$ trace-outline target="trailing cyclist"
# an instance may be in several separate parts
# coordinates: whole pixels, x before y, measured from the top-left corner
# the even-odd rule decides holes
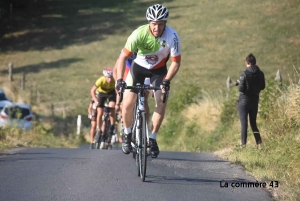
[[[116,88],[120,93],[126,85],[133,86],[137,83],[143,83],[145,78],[149,77],[152,85],[157,87],[161,86],[161,90],[156,90],[154,96],[156,103],[156,105],[154,113],[152,117],[152,133],[149,137],[150,152],[152,156],[156,157],[159,153],[159,148],[156,141],[156,137],[164,117],[166,104],[162,103],[162,93],[167,93],[170,88],[170,82],[179,69],[181,61],[180,39],[176,31],[170,27],[166,25],[169,14],[168,8],[158,4],[156,4],[149,7],[146,12],[146,17],[148,21],[148,24],[138,27],[128,38],[117,63],[117,81]],[[125,154],[129,154],[132,148],[131,145],[131,128],[133,113],[133,109],[137,96],[137,90],[125,90],[124,95],[122,113],[125,128],[122,143],[122,150]],[[123,79],[123,75],[125,70],[126,61],[133,53],[138,48],[137,56],[134,60],[129,73],[126,78],[126,83]],[[172,61],[168,71],[166,64],[170,56]]]
[[[95,83],[95,84],[91,89],[91,94],[97,106],[97,134],[102,134],[101,126],[103,121],[102,118],[104,111],[104,105],[106,100],[108,99],[109,103],[110,113],[110,119],[111,125],[109,131],[112,136],[114,133],[115,111],[116,94],[115,89],[115,81],[113,77],[113,69],[109,68],[105,68],[103,71],[103,76],[98,79]],[[96,91],[98,91],[98,96],[95,95]]]

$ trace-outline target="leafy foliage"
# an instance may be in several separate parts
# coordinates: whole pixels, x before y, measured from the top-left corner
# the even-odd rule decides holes
[[[231,124],[234,120],[234,119],[238,117],[237,109],[237,105],[238,99],[237,90],[235,89],[231,89],[227,94],[224,100],[223,105],[221,116],[221,122],[226,125]]]
[[[275,105],[276,101],[278,98],[282,93],[282,89],[284,88],[280,82],[276,82],[273,78],[269,78],[271,79],[266,80],[266,86],[264,90],[260,93],[259,111],[259,115],[266,120],[270,118],[272,113],[274,113],[274,109],[275,111],[277,108]]]

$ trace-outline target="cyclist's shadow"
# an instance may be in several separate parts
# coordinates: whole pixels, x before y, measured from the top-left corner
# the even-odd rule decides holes
[[[205,183],[215,183],[215,185],[219,185],[221,180],[219,179],[200,178],[179,177],[173,176],[161,176],[163,175],[158,176],[150,175],[146,175],[145,183],[150,183],[168,184],[187,185],[199,185]],[[237,179],[233,180],[228,178],[226,179],[221,179],[229,183],[236,182],[249,182],[248,180],[244,179]]]

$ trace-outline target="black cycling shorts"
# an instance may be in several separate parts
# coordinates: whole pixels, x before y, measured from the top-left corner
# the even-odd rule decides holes
[[[116,94],[115,90],[113,90],[108,93],[101,93],[101,91],[98,95],[98,100],[99,104],[98,107],[103,108],[104,108],[105,101],[108,99],[109,102],[116,102]]]
[[[152,70],[151,69],[147,69],[137,64],[133,61],[130,71],[127,76],[126,81],[127,86],[133,86],[139,83],[143,84],[145,79],[145,78],[149,77],[151,85],[155,87],[160,87],[161,84],[168,71],[166,65],[160,68]],[[131,92],[138,93],[138,90],[133,90],[132,88]]]

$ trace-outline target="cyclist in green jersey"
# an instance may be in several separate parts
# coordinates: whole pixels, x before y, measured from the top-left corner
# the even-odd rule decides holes
[[[169,14],[168,8],[158,4],[156,4],[149,7],[146,12],[146,17],[149,23],[139,27],[129,36],[125,45],[119,57],[119,61],[117,64],[117,80],[116,89],[121,93],[126,86],[133,86],[139,83],[144,83],[144,79],[149,76],[152,86],[161,87],[161,90],[155,91],[154,97],[156,102],[156,106],[152,118],[152,132],[149,138],[150,152],[152,156],[156,157],[159,153],[159,149],[156,140],[157,135],[165,114],[166,104],[162,102],[162,93],[167,93],[170,88],[170,82],[176,74],[178,72],[181,62],[180,39],[176,31],[170,27],[166,25]],[[131,128],[133,113],[133,109],[137,96],[137,90],[125,90],[124,94],[123,103],[122,114],[124,122],[124,133],[122,141],[122,150],[125,154],[129,154],[132,148],[131,145]],[[127,76],[124,82],[123,77],[126,60],[133,54],[131,53],[138,49],[137,55],[132,64],[130,71]],[[172,62],[168,70],[166,64],[169,58],[170,58]]]

